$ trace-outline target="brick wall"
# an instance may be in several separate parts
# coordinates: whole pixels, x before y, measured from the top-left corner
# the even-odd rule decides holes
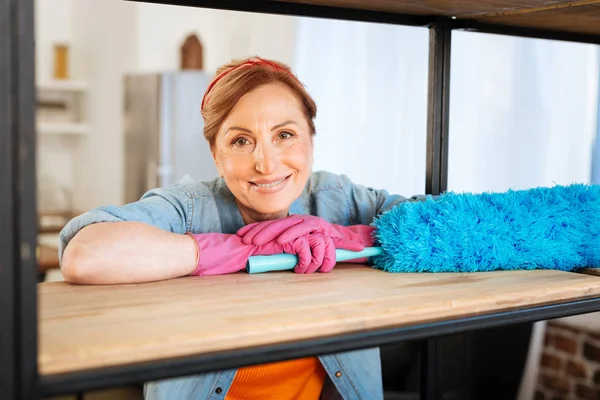
[[[600,400],[600,334],[586,331],[554,321],[548,321],[541,361],[539,377],[534,400]]]

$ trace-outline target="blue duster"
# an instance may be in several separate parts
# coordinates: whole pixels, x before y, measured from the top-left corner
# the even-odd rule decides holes
[[[383,248],[383,253],[373,258],[373,267],[390,272],[469,272],[526,269],[553,269],[569,271],[582,267],[600,267],[600,185],[573,184],[568,186],[558,186],[525,190],[512,190],[500,193],[446,193],[435,199],[429,198],[424,201],[402,203],[377,218],[374,222],[378,244]]]

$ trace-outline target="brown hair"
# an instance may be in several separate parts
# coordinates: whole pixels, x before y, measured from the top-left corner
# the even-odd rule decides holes
[[[242,60],[236,60],[218,69],[215,77],[207,89],[202,103],[201,112],[204,118],[204,135],[209,144],[213,148],[219,128],[242,96],[262,85],[273,83],[280,83],[285,85],[294,92],[303,105],[304,113],[312,135],[315,134],[314,120],[316,116],[317,106],[302,84],[293,74],[287,65],[274,61],[253,57]]]

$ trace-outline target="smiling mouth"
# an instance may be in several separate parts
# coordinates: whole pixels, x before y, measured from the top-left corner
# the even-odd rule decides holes
[[[281,184],[282,183],[288,179],[291,175],[289,175],[277,181],[272,182],[268,183],[263,183],[261,184],[253,182],[250,182],[252,185],[261,188],[267,188],[274,187]]]

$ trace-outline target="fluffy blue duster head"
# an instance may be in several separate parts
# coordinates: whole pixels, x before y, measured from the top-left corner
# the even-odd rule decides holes
[[[568,185],[498,193],[467,194],[445,193],[435,200],[430,198],[426,201],[402,203],[382,215],[374,221],[377,239],[385,253],[373,259],[374,267],[390,272],[467,272],[524,269],[555,269],[569,271],[581,267],[600,267],[600,185]]]

